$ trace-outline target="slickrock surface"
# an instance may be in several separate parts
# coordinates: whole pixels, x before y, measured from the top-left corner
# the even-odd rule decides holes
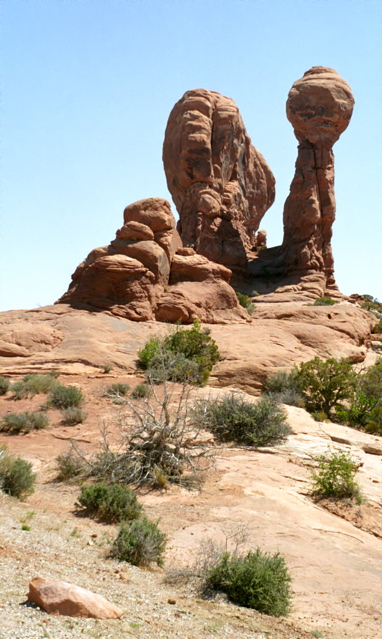
[[[246,319],[224,323],[227,318],[229,297],[224,311],[218,311],[225,303],[215,296],[213,280],[206,280],[203,285],[208,293],[205,298],[205,312],[210,308],[216,319],[220,312],[222,324],[206,324],[219,347],[221,359],[213,369],[210,384],[217,386],[236,385],[244,390],[258,391],[266,377],[277,369],[291,369],[295,363],[309,360],[317,355],[321,357],[348,357],[352,361],[363,361],[369,344],[370,330],[375,323],[375,317],[367,312],[348,303],[327,307],[317,307],[300,304],[258,304],[251,318],[241,309]],[[3,374],[17,374],[34,372],[38,367],[48,371],[53,368],[72,374],[85,373],[96,376],[106,366],[131,373],[136,371],[138,351],[152,335],[165,335],[174,328],[160,322],[136,322],[110,314],[77,310],[65,303],[27,311],[11,311],[0,314],[0,366]],[[167,304],[167,315],[186,312],[192,306],[200,313],[198,305],[203,289],[198,281],[174,283],[163,295],[163,304]],[[223,284],[231,290],[225,281],[220,279],[224,296]]]
[[[271,171],[261,154],[254,148],[246,131],[238,108],[232,99],[204,89],[190,90],[177,102],[170,114],[165,134],[163,157],[168,186],[180,216],[179,231],[185,246],[190,246],[209,259],[234,269],[247,268],[247,252],[255,242],[255,235],[264,214],[274,201],[275,181]]]

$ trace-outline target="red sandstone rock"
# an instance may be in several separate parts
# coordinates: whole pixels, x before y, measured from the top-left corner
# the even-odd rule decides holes
[[[208,280],[222,280],[229,282],[231,275],[231,271],[222,265],[210,261],[202,255],[185,253],[187,254],[175,255],[172,261],[171,268],[171,283],[176,283],[180,281],[198,281],[202,282]]]
[[[246,267],[247,253],[253,242],[253,235],[258,228],[261,219],[274,200],[274,178],[263,157],[252,145],[237,107],[233,100],[211,91],[199,89],[187,92],[174,107],[169,118],[164,139],[163,158],[168,186],[180,215],[179,230],[184,244],[191,247],[209,259],[235,269]]]
[[[50,614],[57,614],[75,617],[86,617],[100,619],[118,619],[123,615],[123,611],[112,603],[108,602],[105,598],[90,591],[63,581],[58,581],[46,578],[36,577],[30,582],[29,587],[28,600],[34,602]]]
[[[296,171],[284,209],[284,234],[283,247],[285,267],[288,273],[297,272],[303,274],[313,271],[322,273],[324,277],[324,288],[335,288],[334,275],[334,266],[331,247],[332,226],[335,216],[334,177],[334,161],[332,146],[347,126],[351,117],[354,104],[354,100],[349,86],[334,70],[323,67],[314,67],[304,74],[303,78],[295,82],[290,91],[287,103],[287,116],[294,128],[295,134],[299,142]]]

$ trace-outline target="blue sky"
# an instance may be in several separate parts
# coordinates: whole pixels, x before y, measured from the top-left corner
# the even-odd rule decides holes
[[[147,196],[169,198],[161,159],[164,131],[171,108],[186,90],[202,87],[214,90],[235,99],[254,146],[264,155],[276,178],[277,199],[260,224],[268,231],[268,246],[278,245],[282,239],[282,210],[293,176],[298,144],[285,114],[285,102],[292,83],[314,64],[335,68],[352,87],[356,102],[352,121],[335,146],[337,218],[332,231],[336,280],[343,293],[369,293],[382,300],[381,74],[382,4],[377,0],[4,0],[0,3],[1,163],[0,310],[31,308],[52,303],[67,290],[72,272],[93,248],[108,244],[121,224],[124,206]]]

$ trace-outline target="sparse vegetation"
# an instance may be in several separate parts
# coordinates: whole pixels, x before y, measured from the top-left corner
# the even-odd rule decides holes
[[[119,383],[114,383],[109,386],[106,391],[106,395],[114,397],[122,396],[123,397],[127,394],[130,388],[131,387],[127,384]]]
[[[20,456],[16,457],[9,454],[5,447],[0,447],[0,489],[4,492],[21,500],[25,499],[29,495],[33,493],[36,474],[32,472],[32,464],[21,458]]]
[[[56,458],[56,462],[58,471],[57,480],[60,481],[69,481],[73,479],[87,474],[89,468],[87,463],[72,445],[67,451]]]
[[[100,519],[110,523],[133,520],[138,518],[141,514],[142,508],[138,502],[134,491],[127,487],[116,484],[97,483],[82,486],[77,506],[83,508],[93,515]]]
[[[56,385],[52,390],[49,397],[48,404],[57,408],[64,409],[75,406],[80,406],[84,399],[82,392],[78,387],[72,386]]]
[[[54,375],[53,372],[48,374],[29,374],[25,375],[22,381],[16,382],[12,385],[12,391],[15,399],[21,399],[39,394],[47,394],[51,392],[54,387],[58,384],[55,373]]]
[[[152,391],[149,385],[144,383],[142,383],[137,385],[134,389],[131,394],[131,397],[135,399],[140,399],[149,397],[151,395]]]
[[[159,530],[158,522],[151,521],[145,517],[121,524],[118,536],[114,541],[110,552],[110,556],[121,561],[125,561],[137,566],[144,567],[154,563],[160,566],[163,565],[163,556],[166,544],[166,535]]]
[[[9,379],[2,376],[0,376],[0,396],[6,394],[10,388],[10,383]]]
[[[244,308],[245,308],[250,315],[251,315],[255,307],[250,297],[241,293],[236,291],[236,295],[238,299],[239,304]]]
[[[49,426],[49,421],[47,416],[41,412],[24,412],[22,413],[11,413],[6,415],[1,419],[0,426],[0,431],[14,433],[12,434],[22,433],[20,432],[27,433],[33,430],[38,430],[46,428]]]
[[[338,303],[338,302],[329,296],[321,296],[323,297],[319,297],[314,301],[313,305],[316,306],[328,306],[333,305]]]
[[[194,418],[196,423],[202,425],[209,430],[221,441],[235,442],[251,446],[267,446],[283,441],[291,431],[286,422],[286,414],[282,407],[270,398],[265,397],[254,403],[247,401],[240,394],[230,393],[219,399],[198,400],[194,408]]]
[[[165,380],[169,380],[182,383],[189,383],[197,385],[205,385],[212,368],[219,358],[218,348],[211,336],[202,331],[199,323],[196,319],[191,329],[178,328],[174,332],[162,339],[155,337],[151,338],[139,352],[139,363],[147,372],[148,378],[154,383],[159,383]]]
[[[265,382],[264,389],[265,394],[276,402],[282,403],[299,407],[303,407],[304,404],[303,399],[299,391],[296,379],[296,372],[278,371],[270,375]]]
[[[66,425],[76,425],[84,422],[87,416],[85,411],[83,411],[80,407],[76,406],[71,406],[62,410],[62,423]]]
[[[262,613],[278,617],[287,615],[291,606],[291,578],[284,558],[278,553],[272,555],[264,552],[258,547],[254,552],[250,551],[245,555],[241,555],[234,553],[224,552],[213,567],[207,572],[206,579],[207,585],[212,589],[226,593],[231,601],[239,605],[252,608]]]
[[[357,465],[348,453],[342,451],[328,450],[328,452],[322,455],[317,458],[318,466],[318,470],[312,470],[311,476],[312,482],[312,486],[311,490],[312,494],[322,497],[353,498],[359,503],[362,503],[361,491],[355,479],[357,471]]]

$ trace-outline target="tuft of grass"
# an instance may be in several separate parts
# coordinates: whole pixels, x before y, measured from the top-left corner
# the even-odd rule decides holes
[[[109,386],[106,390],[106,395],[110,396],[116,396],[114,397],[122,396],[124,397],[128,392],[130,388],[131,387],[127,384],[119,383],[114,383]]]
[[[163,565],[163,555],[166,544],[166,535],[159,530],[158,522],[151,521],[145,517],[121,524],[121,526],[117,537],[114,541],[110,551],[110,556],[121,561],[125,561],[140,567],[149,566],[152,562],[160,566]]]
[[[142,384],[138,384],[132,392],[131,395],[134,399],[141,399],[149,397],[151,395],[152,391],[149,385],[144,383],[140,383]]]
[[[250,316],[255,308],[255,306],[250,297],[239,292],[235,292],[239,303],[242,307],[246,309]]]
[[[114,484],[97,483],[95,484],[82,486],[77,506],[83,508],[100,519],[111,523],[131,520],[136,519],[141,515],[142,507],[138,502],[135,492],[131,489],[122,485]]]
[[[17,382],[12,385],[12,391],[14,395],[14,399],[21,399],[39,394],[47,394],[51,392],[54,387],[58,384],[55,374],[53,372],[48,374],[29,374],[25,375],[22,381]]]
[[[27,433],[33,430],[38,430],[46,428],[49,426],[49,421],[47,416],[41,412],[25,412],[23,413],[13,413],[5,415],[1,420],[0,425],[0,431],[13,433],[13,434],[22,432]]]
[[[75,406],[80,406],[84,399],[82,392],[79,388],[72,386],[56,385],[52,390],[49,397],[49,405],[53,406],[60,409],[64,409]]]
[[[358,503],[362,503],[362,498],[360,488],[355,480],[355,476],[357,472],[357,466],[355,462],[347,452],[342,452],[333,450],[329,450],[317,458],[318,466],[318,470],[311,470],[311,478],[312,482],[311,493],[321,497],[350,498],[354,498]]]
[[[86,412],[81,409],[80,407],[76,406],[72,406],[62,410],[62,423],[66,425],[75,425],[84,422],[87,416]]]
[[[226,593],[230,600],[239,605],[254,609],[262,613],[278,617],[287,615],[291,607],[291,578],[284,558],[278,553],[272,555],[264,552],[258,547],[254,552],[250,551],[244,556],[238,555],[234,553],[224,552],[207,573],[206,580],[207,586],[211,589]]]
[[[0,376],[0,395],[5,395],[8,391],[10,388],[10,383],[9,379],[2,376]]]
[[[86,474],[87,466],[83,459],[73,447],[72,447],[67,451],[56,458],[56,462],[58,470],[57,481],[68,481]]]
[[[286,422],[286,413],[282,407],[271,399],[265,397],[255,404],[247,401],[238,394],[230,393],[219,399],[200,400],[196,402],[194,409],[194,418],[196,423],[212,431],[217,438],[221,441],[235,442],[251,446],[265,446],[274,444],[285,440],[291,431]]]
[[[23,459],[19,456],[15,457],[9,454],[5,447],[0,447],[0,489],[4,492],[21,500],[25,499],[26,497],[34,492],[34,485],[36,478],[36,474],[32,472],[32,464]]]

